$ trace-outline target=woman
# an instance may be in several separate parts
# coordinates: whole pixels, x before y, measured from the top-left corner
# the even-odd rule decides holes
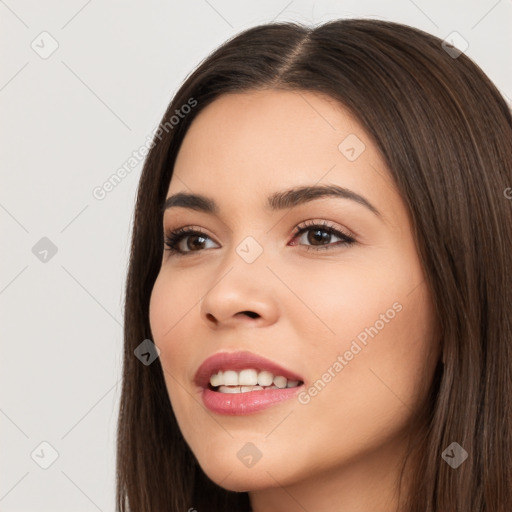
[[[268,24],[245,31],[216,50],[185,80],[162,120],[140,179],[126,292],[124,376],[118,430],[118,510],[143,512],[166,510],[228,511],[365,510],[423,512],[512,510],[512,263],[512,205],[505,192],[512,185],[512,118],[504,99],[483,72],[467,57],[444,47],[439,39],[411,27],[381,20],[337,20],[312,29],[290,23]]]

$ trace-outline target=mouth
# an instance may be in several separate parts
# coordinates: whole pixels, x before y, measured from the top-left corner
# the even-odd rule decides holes
[[[305,382],[300,375],[279,365],[274,362],[250,352],[240,352],[232,353],[222,352],[214,355],[204,361],[197,371],[194,380],[197,385],[201,388],[203,401],[207,408],[220,414],[245,414],[257,412],[269,406],[293,397]]]
[[[304,383],[299,380],[290,380],[286,377],[282,375],[275,375],[271,372],[267,370],[260,370],[253,368],[249,368],[240,371],[230,370],[216,372],[210,377],[209,388],[214,391],[222,393],[241,393],[258,391],[272,389],[280,389],[297,387]]]

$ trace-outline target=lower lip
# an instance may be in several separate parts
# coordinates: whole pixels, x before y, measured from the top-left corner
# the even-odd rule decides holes
[[[242,415],[256,413],[278,403],[291,399],[303,388],[303,384],[297,387],[289,388],[251,391],[243,393],[223,393],[211,390],[210,388],[203,389],[202,396],[203,402],[208,409],[215,413],[229,415]]]

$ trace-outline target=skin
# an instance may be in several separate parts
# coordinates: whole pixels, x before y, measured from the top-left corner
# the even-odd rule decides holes
[[[180,192],[197,192],[213,198],[221,208],[217,215],[176,207],[164,213],[164,231],[187,226],[199,228],[208,235],[197,250],[198,237],[182,240],[181,248],[195,253],[181,256],[164,251],[161,268],[151,296],[150,321],[172,406],[184,437],[208,477],[228,490],[249,491],[254,512],[332,511],[396,511],[396,487],[401,461],[406,454],[406,435],[427,391],[439,354],[433,331],[433,308],[413,238],[409,214],[376,147],[359,123],[336,101],[317,93],[268,90],[221,96],[201,112],[193,122],[180,148],[167,196]],[[398,303],[401,308],[351,360],[306,404],[294,398],[257,413],[243,416],[220,415],[205,409],[193,378],[198,367],[210,354],[248,349],[300,374],[309,389],[351,346],[352,342]],[[271,212],[264,207],[268,194],[298,186],[336,184],[363,196],[380,212],[380,216],[354,201],[333,197],[321,198],[286,210]],[[341,247],[337,235],[315,244],[314,229],[294,238],[295,228],[312,219],[353,235],[357,242]],[[349,134],[355,134],[367,146],[357,159],[351,162],[337,147]],[[249,235],[264,249],[253,263],[244,262],[235,249]],[[249,469],[238,459],[237,452],[249,441],[261,451],[261,459]],[[319,244],[331,248],[314,250]],[[252,318],[240,312],[255,312]]]

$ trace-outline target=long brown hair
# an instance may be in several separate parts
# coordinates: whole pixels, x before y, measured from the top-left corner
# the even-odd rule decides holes
[[[117,510],[122,512],[199,511],[250,511],[248,494],[227,491],[208,480],[182,437],[173,413],[159,359],[146,367],[134,355],[134,350],[144,339],[152,339],[149,318],[150,294],[160,268],[163,246],[162,207],[168,189],[177,152],[189,126],[202,109],[222,94],[272,88],[322,92],[348,108],[364,127],[384,159],[411,216],[417,247],[436,309],[442,356],[432,381],[428,403],[421,420],[421,431],[410,446],[418,456],[417,464],[407,474],[410,485],[405,509],[409,512],[511,512],[512,504],[512,203],[505,191],[512,186],[512,117],[506,102],[481,69],[466,56],[447,52],[440,39],[419,30],[400,24],[374,20],[344,19],[311,28],[292,23],[271,23],[246,30],[219,47],[188,77],[169,104],[144,165],[138,191],[126,288],[123,383],[117,437]],[[468,453],[468,458],[456,470],[444,461],[441,453],[455,441]]]

